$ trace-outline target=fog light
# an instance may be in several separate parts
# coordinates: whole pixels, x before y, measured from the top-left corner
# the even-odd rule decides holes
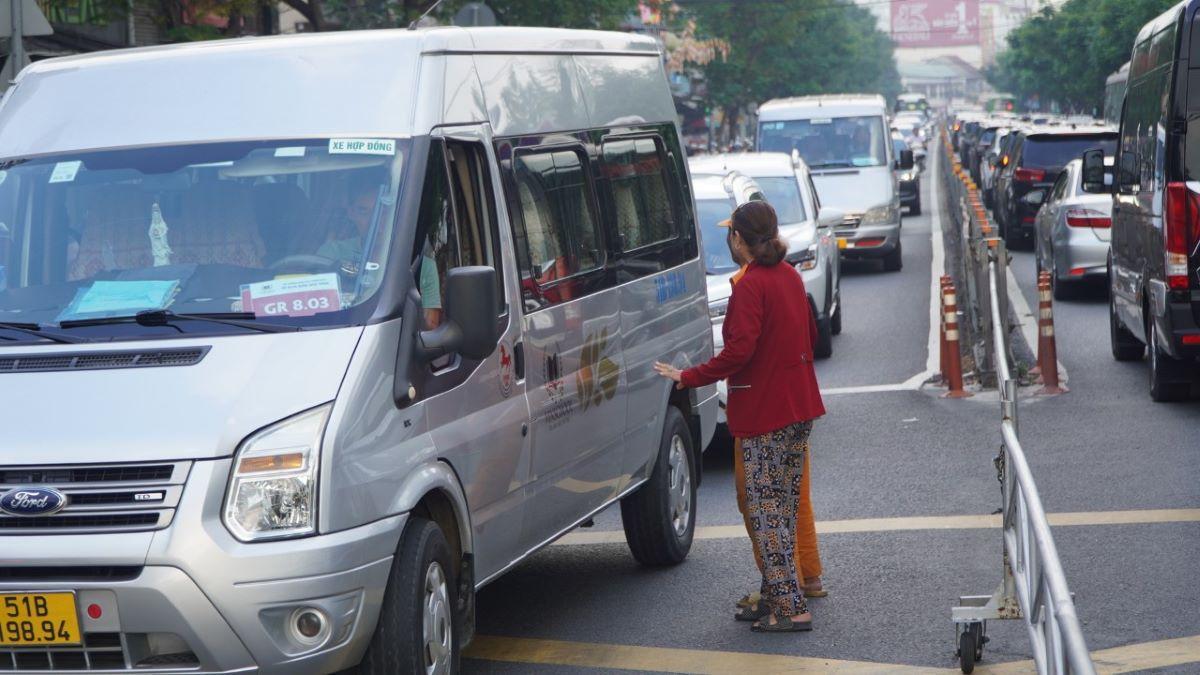
[[[329,633],[329,622],[322,611],[314,608],[302,608],[293,612],[290,623],[291,631],[295,640],[303,645],[316,645],[323,641]]]

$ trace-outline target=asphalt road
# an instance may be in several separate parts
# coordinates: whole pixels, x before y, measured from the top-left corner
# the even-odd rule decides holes
[[[961,594],[989,594],[1001,579],[1000,531],[985,527],[935,528],[907,519],[931,516],[988,516],[1001,505],[992,459],[998,448],[998,406],[994,399],[943,400],[937,390],[904,388],[862,394],[845,388],[899,384],[926,370],[931,274],[931,216],[904,218],[904,271],[890,274],[869,263],[846,264],[842,292],[846,311],[843,335],[834,338],[834,357],[818,365],[818,377],[826,395],[827,416],[817,423],[813,437],[813,496],[817,521],[850,521],[849,531],[823,533],[820,542],[829,597],[811,601],[816,630],[809,634],[759,635],[731,619],[733,600],[758,585],[748,540],[732,526],[739,526],[728,447],[712,446],[706,454],[698,511],[698,537],[686,562],[672,569],[639,568],[620,539],[619,513],[611,508],[590,527],[542,551],[479,593],[477,643],[463,664],[474,673],[584,673],[635,670],[646,672],[824,671],[848,664],[890,673],[907,665],[939,670],[957,668],[949,610]],[[1054,533],[1091,650],[1122,648],[1106,656],[1125,670],[1167,665],[1161,648],[1135,649],[1131,645],[1200,635],[1200,523],[1196,511],[1174,512],[1157,524],[1108,524],[1115,512],[1200,508],[1200,470],[1196,458],[1200,402],[1154,405],[1146,395],[1144,365],[1117,363],[1108,355],[1105,300],[1099,297],[1056,306],[1059,356],[1069,373],[1070,394],[1022,401],[1021,432],[1047,512],[1088,512],[1094,524],[1055,528]],[[990,622],[982,674],[988,665],[1031,659],[1027,634],[1018,622]],[[1169,643],[1186,656],[1162,672],[1200,672],[1200,642]],[[1016,253],[1013,272],[1029,297],[1034,275],[1030,254]],[[921,185],[927,214],[932,210],[931,171]],[[801,658],[755,662],[751,654]]]

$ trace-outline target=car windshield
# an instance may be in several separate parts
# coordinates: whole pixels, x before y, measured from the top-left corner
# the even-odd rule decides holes
[[[718,226],[721,222],[729,218],[733,209],[733,203],[728,199],[698,199],[696,203],[697,207],[697,217],[700,224],[707,274],[725,274],[738,270],[738,265],[733,261],[727,241],[728,229]]]
[[[283,142],[240,142],[125,149],[0,161],[0,322],[58,326],[108,322],[147,311],[165,310],[178,314],[239,314],[251,319],[307,327],[352,323],[352,311],[372,298],[383,277],[401,171],[409,145],[395,139],[320,139]],[[178,335],[180,331],[152,331],[156,335]]]
[[[762,151],[773,151],[790,153],[796,150],[812,169],[843,167],[869,167],[887,165],[886,145],[888,137],[882,116],[858,116],[857,117],[815,118],[803,120],[768,122],[762,123],[760,129]]]
[[[1091,149],[1102,149],[1107,157],[1114,155],[1116,148],[1116,134],[1106,134],[1102,135],[1077,135],[1054,137],[1029,137],[1021,150],[1023,167],[1062,167],[1072,160],[1081,156],[1084,151]]]
[[[807,219],[797,179],[793,177],[757,177],[753,178],[761,188],[768,201],[776,211],[777,219],[780,224],[785,225],[800,223]]]

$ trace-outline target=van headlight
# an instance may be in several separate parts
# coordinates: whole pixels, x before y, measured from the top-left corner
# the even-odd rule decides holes
[[[860,227],[888,224],[898,221],[899,218],[898,209],[893,203],[874,207],[865,212],[860,222]]]
[[[286,538],[310,535],[316,531],[317,474],[319,463],[319,448],[332,407],[329,403],[285,419],[255,433],[244,440],[234,458],[234,467],[226,498],[223,519],[228,530],[240,541]]]

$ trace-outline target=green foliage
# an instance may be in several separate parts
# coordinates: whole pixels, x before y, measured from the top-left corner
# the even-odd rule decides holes
[[[572,0],[568,2],[549,0],[489,0],[485,3],[494,11],[499,25],[614,29],[619,27],[625,18],[637,9],[637,0]],[[311,0],[284,0],[307,15],[312,11],[321,12],[321,20],[313,23],[327,29],[355,29],[405,26],[425,12],[433,4],[433,0],[326,0],[316,3]],[[443,23],[448,23],[454,15],[468,0],[445,0],[433,11],[433,16]]]
[[[100,25],[124,16],[127,8],[127,0],[38,0],[38,4],[43,13],[51,23],[62,25]]]
[[[1177,0],[1069,0],[1057,9],[1048,7],[1041,10],[1008,35],[1008,49],[999,55],[996,67],[987,72],[990,82],[999,89],[1012,92],[1021,100],[1036,95],[1042,102],[1057,101],[1065,108],[1087,112],[1102,108],[1105,78],[1128,60],[1137,33],[1143,25],[1175,4]]]
[[[880,93],[893,97],[900,89],[891,40],[877,29],[875,16],[868,10],[844,0],[781,0],[755,3],[752,9],[740,2],[704,0],[680,4],[696,19],[699,36],[722,39],[731,46],[728,59],[715,59],[704,67],[712,103],[727,107],[759,102],[778,97],[827,93]]]

